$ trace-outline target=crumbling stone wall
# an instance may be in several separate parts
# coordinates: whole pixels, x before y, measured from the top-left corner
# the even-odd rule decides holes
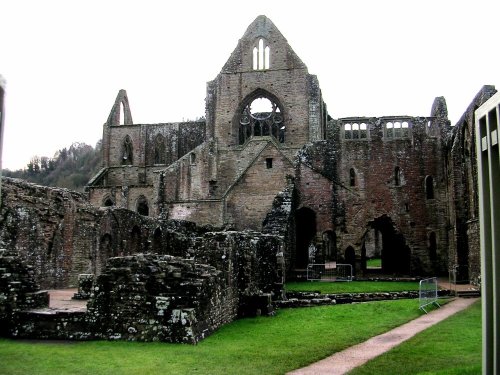
[[[222,325],[231,321],[236,317],[237,307],[236,295],[226,284],[224,278],[220,277],[221,272],[213,267],[196,263],[192,260],[163,255],[146,254],[133,256],[111,258],[104,273],[99,276],[94,286],[93,297],[88,304],[89,330],[96,332],[96,337],[111,339],[123,339],[135,341],[159,341],[195,343],[207,336]]]
[[[480,275],[480,254],[478,208],[478,196],[475,128],[475,110],[497,92],[494,86],[484,86],[476,95],[458,122],[449,133],[446,142],[448,157],[445,167],[447,172],[447,184],[449,193],[447,202],[450,213],[448,231],[448,235],[450,239],[448,268],[455,273],[458,282],[465,282],[470,281],[478,284]]]
[[[90,272],[90,257],[95,246],[96,222],[100,214],[96,208],[90,205],[83,194],[64,189],[43,187],[20,180],[7,178],[2,178],[2,199],[0,209],[0,242],[4,248],[17,252],[21,259],[33,267],[36,280],[44,288],[59,288],[77,285],[77,274],[82,273]]]
[[[16,314],[23,310],[41,307],[48,306],[49,300],[47,292],[40,290],[35,278],[35,272],[34,268],[22,261],[16,252],[0,249],[0,336],[16,334],[16,328],[19,324]]]

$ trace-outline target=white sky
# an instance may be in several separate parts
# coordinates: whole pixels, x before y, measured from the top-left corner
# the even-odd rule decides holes
[[[401,115],[428,116],[435,96],[445,96],[452,125],[457,121],[475,95],[485,83],[500,86],[500,0],[429,0],[409,1],[393,0],[286,1],[278,0],[225,1],[203,0],[198,1],[54,0],[0,0],[0,73],[7,81],[3,168],[23,169],[33,155],[53,157],[56,151],[76,141],[94,145],[102,135],[102,125],[107,118],[119,89],[127,89],[134,123],[174,122],[204,116],[206,82],[216,77],[250,23],[260,14],[268,15],[312,73],[317,75],[331,117]]]

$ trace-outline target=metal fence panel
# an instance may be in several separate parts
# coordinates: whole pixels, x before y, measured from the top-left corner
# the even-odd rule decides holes
[[[309,264],[307,268],[307,281],[352,281],[353,277],[351,264],[330,264]]]
[[[438,307],[440,307],[439,303],[437,302],[438,298],[437,280],[436,276],[432,278],[424,279],[420,281],[419,286],[419,299],[420,309],[427,313],[426,307],[433,304]]]

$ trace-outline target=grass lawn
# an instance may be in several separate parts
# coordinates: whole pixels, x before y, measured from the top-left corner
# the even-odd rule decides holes
[[[400,325],[421,315],[417,300],[395,300],[360,304],[279,310],[276,316],[271,318],[265,317],[242,319],[225,326],[196,346],[177,344],[154,343],[112,342],[101,341],[70,343],[37,343],[0,339],[0,373],[7,374],[147,374],[282,374],[315,361]]]
[[[324,294],[329,293],[352,293],[375,292],[386,292],[409,291],[419,291],[419,282],[377,281],[363,281],[339,282],[305,281],[307,282],[287,282],[285,287],[287,291],[318,291]]]
[[[381,258],[374,258],[372,259],[368,259],[366,262],[366,266],[369,268],[381,268],[382,265],[381,262],[382,261]]]
[[[481,374],[481,305],[479,300],[469,308],[430,328],[385,354],[350,372],[351,375],[376,374],[445,374],[464,375]]]

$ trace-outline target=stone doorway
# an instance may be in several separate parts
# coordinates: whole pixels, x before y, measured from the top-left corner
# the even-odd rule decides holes
[[[381,262],[381,273],[388,274],[410,275],[410,265],[411,253],[410,249],[407,245],[404,236],[398,232],[392,219],[385,214],[368,223],[368,227],[367,234],[375,233],[376,243],[372,244],[372,237],[365,234],[363,246],[364,249],[374,247],[376,252],[380,254]],[[362,255],[362,268],[366,270],[366,264],[367,258],[365,250]]]
[[[296,211],[296,257],[295,264],[297,269],[306,269],[309,259],[309,245],[314,242],[316,234],[316,215],[314,211],[307,207],[303,207]]]

